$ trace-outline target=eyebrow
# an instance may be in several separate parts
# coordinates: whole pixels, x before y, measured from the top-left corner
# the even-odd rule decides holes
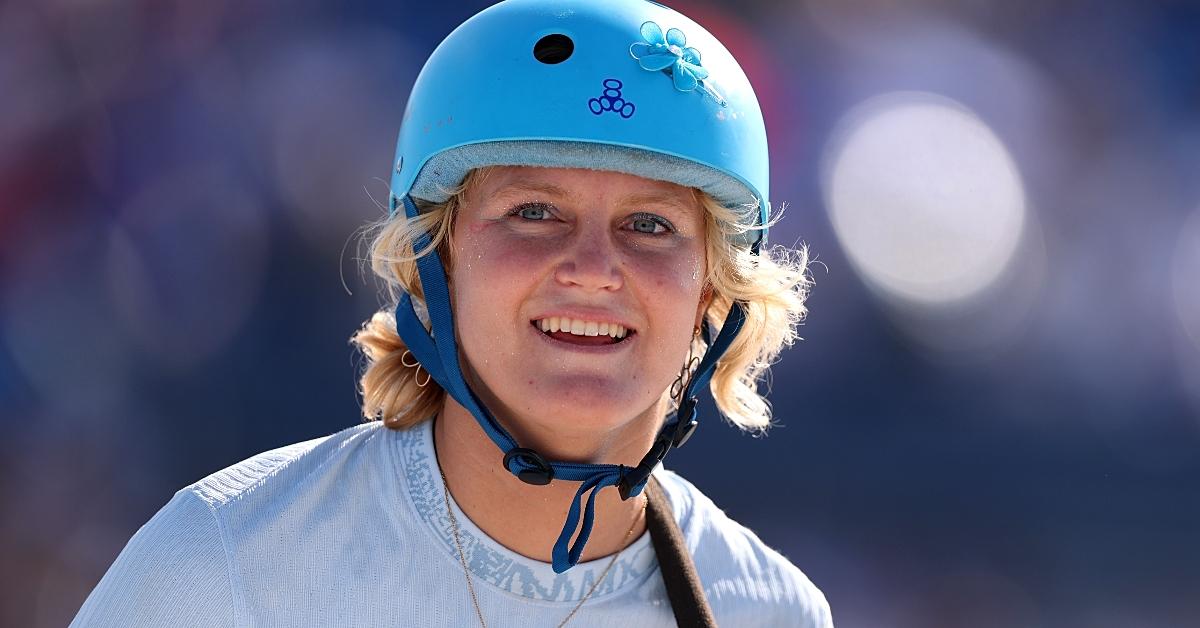
[[[503,195],[533,192],[561,198],[570,198],[571,194],[562,187],[549,183],[519,179],[506,185],[496,191],[496,195]],[[682,211],[687,211],[691,209],[691,204],[685,201],[675,194],[660,192],[642,192],[628,195],[620,199],[620,203],[626,205],[661,204],[671,206]]]
[[[686,202],[676,194],[652,192],[647,193],[633,194],[625,197],[621,199],[623,203],[634,205],[649,204],[659,204],[671,206],[681,211],[687,211],[692,208],[691,204]]]
[[[537,192],[553,196],[564,197],[570,196],[566,190],[553,184],[520,179],[504,185],[494,193],[499,194],[508,194],[526,192]]]

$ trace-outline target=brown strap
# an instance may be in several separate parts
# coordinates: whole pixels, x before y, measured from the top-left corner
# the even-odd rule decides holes
[[[647,511],[647,523],[661,572],[677,623],[680,628],[715,628],[717,624],[709,606],[692,560],[680,530],[677,525],[669,502],[657,480],[652,476],[644,488],[648,498]]]

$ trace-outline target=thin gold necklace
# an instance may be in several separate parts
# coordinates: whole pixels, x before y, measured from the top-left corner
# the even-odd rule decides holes
[[[443,481],[444,493],[444,498],[454,540],[464,572],[469,593],[478,618],[482,627],[487,628],[472,582],[471,576],[466,561],[465,554],[461,542],[456,518],[453,513],[449,501],[449,488],[444,472],[439,469]],[[593,583],[587,592],[566,617],[558,624],[558,628],[565,626],[603,581],[615,563],[621,551],[617,551],[599,577]],[[644,501],[639,516],[635,518],[624,538],[627,541],[645,510],[648,502]]]

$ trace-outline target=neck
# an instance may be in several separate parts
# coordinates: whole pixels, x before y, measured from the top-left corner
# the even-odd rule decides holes
[[[512,551],[542,562],[551,562],[552,548],[560,533],[571,501],[579,487],[579,482],[556,480],[545,486],[527,485],[502,467],[502,453],[467,410],[448,395],[434,426],[434,439],[438,462],[454,499],[466,515],[491,538]],[[620,551],[644,532],[644,495],[623,501],[615,489],[610,487],[600,491],[596,499],[597,522],[581,557],[581,562],[597,559]],[[635,465],[651,446],[658,421],[638,419],[622,430],[625,438],[616,438],[612,435],[596,435],[591,459],[599,462]],[[559,459],[551,450],[538,450],[550,460]],[[657,404],[647,415],[658,409]]]

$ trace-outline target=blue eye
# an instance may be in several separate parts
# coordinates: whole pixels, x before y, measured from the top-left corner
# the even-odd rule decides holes
[[[638,214],[632,217],[629,225],[632,229],[639,233],[654,235],[663,234],[673,231],[673,225],[664,218],[650,214]]]
[[[528,203],[520,206],[514,209],[511,214],[520,216],[521,218],[532,221],[543,221],[551,216],[546,205],[539,203]]]
[[[655,233],[656,231],[661,225],[649,219],[638,219],[632,222],[632,226],[634,230],[644,233]]]

